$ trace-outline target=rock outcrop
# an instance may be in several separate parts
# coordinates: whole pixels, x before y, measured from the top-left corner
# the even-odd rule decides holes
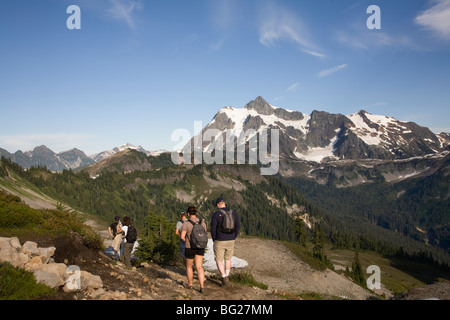
[[[17,237],[8,238],[0,237],[0,262],[7,262],[16,267],[21,268],[33,273],[38,283],[42,283],[52,288],[58,288],[62,287],[65,292],[84,290],[98,289],[103,287],[103,283],[100,277],[85,271],[81,271],[77,266],[68,266],[63,263],[55,263],[53,257],[56,250],[56,247],[39,248],[37,243],[31,241],[27,241],[22,245]]]

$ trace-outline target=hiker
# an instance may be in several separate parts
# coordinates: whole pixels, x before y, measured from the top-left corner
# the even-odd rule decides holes
[[[204,287],[205,275],[203,267],[203,258],[205,253],[206,243],[202,249],[193,248],[194,241],[192,241],[194,238],[194,224],[199,224],[202,226],[207,238],[207,230],[206,225],[204,221],[197,218],[197,210],[195,206],[190,206],[187,210],[187,212],[189,219],[183,223],[181,230],[181,238],[185,243],[185,249],[186,265],[188,284],[185,288],[192,289],[193,287],[193,276],[194,278],[193,269],[194,261],[198,273],[198,277],[200,284],[200,293],[204,293]]]
[[[123,257],[126,267],[132,268],[131,267],[131,255],[135,242],[137,239],[137,233],[135,228],[131,223],[131,219],[128,217],[124,217],[122,231],[123,229]]]
[[[239,233],[240,227],[240,222],[237,213],[227,208],[224,198],[218,198],[216,201],[217,211],[213,214],[211,224],[211,233],[214,243],[213,247],[214,251],[214,257],[219,271],[222,277],[222,285],[225,286],[229,283],[229,277],[231,269],[231,259],[234,253],[235,240]]]
[[[184,211],[182,211],[179,216],[180,218],[176,225],[175,234],[179,236],[180,238],[179,247],[180,245],[180,257],[183,258],[184,265],[186,266],[185,247],[185,243],[182,239],[181,241],[181,229],[184,222],[188,220]]]
[[[119,216],[114,217],[115,221],[111,226],[116,225],[115,228],[116,233],[115,231],[114,239],[112,245],[113,249],[117,252],[118,252],[119,256],[122,256],[123,254],[122,249],[121,251],[123,237],[122,236],[123,231],[122,228],[123,227]]]
[[[110,235],[112,239],[114,239],[116,235],[117,231],[117,227],[120,221],[120,217],[118,216],[117,215],[114,219],[114,221],[108,228],[109,235]]]

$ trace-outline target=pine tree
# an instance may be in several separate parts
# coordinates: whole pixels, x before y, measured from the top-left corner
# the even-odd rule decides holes
[[[175,261],[177,254],[178,242],[174,232],[173,233],[174,227],[164,215],[156,213],[155,209],[150,209],[149,213],[145,220],[145,227],[144,238],[140,241],[137,253],[138,257],[144,260],[149,260],[153,259],[165,264]]]
[[[366,288],[366,280],[364,276],[363,270],[359,260],[359,255],[356,251],[354,261],[352,264],[352,269],[351,276],[352,278],[355,282],[356,283],[365,288]]]
[[[295,220],[295,226],[294,230],[295,236],[296,238],[303,247],[307,248],[307,230],[306,232],[304,223],[300,217],[297,217]]]

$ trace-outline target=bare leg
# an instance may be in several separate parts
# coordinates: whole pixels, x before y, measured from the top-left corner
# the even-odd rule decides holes
[[[189,286],[192,286],[193,284],[193,269],[194,259],[186,259],[186,268],[188,283]]]
[[[195,264],[197,271],[200,284],[200,288],[203,288],[204,286],[205,279],[205,275],[203,267],[203,259],[204,257],[200,255],[196,255],[195,258]]]
[[[221,275],[224,276],[225,274],[225,269],[223,261],[220,261],[216,260],[217,267]]]
[[[225,260],[225,273],[228,277],[231,269],[231,260]]]

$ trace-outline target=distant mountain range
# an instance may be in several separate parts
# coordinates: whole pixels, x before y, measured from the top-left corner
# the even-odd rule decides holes
[[[259,133],[266,129],[279,129],[280,139],[280,159],[289,162],[303,161],[311,165],[346,160],[395,160],[429,156],[448,150],[450,145],[450,133],[435,134],[427,128],[418,125],[412,122],[403,122],[387,116],[373,115],[363,110],[352,115],[332,114],[321,111],[314,111],[309,115],[299,112],[275,107],[271,105],[261,97],[257,97],[243,108],[226,107],[220,110],[206,127],[202,130],[202,134],[209,129],[213,129],[219,132],[212,141],[203,141],[202,147],[204,152],[212,152],[215,143],[220,139],[225,142],[227,130],[232,130],[235,136],[242,136],[241,143],[248,144],[250,137],[244,135],[249,132]],[[74,149],[57,154],[45,146],[39,146],[28,152],[18,151],[12,154],[5,150],[0,148],[0,156],[10,159],[25,168],[33,166],[45,166],[52,171],[61,171],[65,169],[77,169],[97,163],[125,150],[130,149],[149,155],[157,156],[164,151],[151,152],[140,147],[128,143],[87,157],[82,150]]]
[[[22,152],[20,150],[12,154],[0,147],[0,157],[4,157],[17,163],[24,168],[28,169],[33,166],[45,166],[52,171],[61,171],[71,169],[77,169],[85,167],[107,159],[116,154],[129,149],[138,151],[147,155],[157,155],[161,152],[151,152],[144,149],[140,146],[137,146],[127,143],[109,150],[104,151],[94,155],[88,156],[82,151],[75,148],[70,150],[59,153],[56,153],[44,145],[36,147],[32,151]]]

